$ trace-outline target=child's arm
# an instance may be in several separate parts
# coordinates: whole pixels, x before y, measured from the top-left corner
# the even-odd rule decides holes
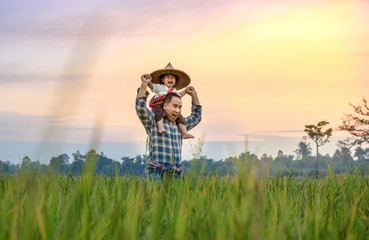
[[[179,93],[179,94],[182,98],[186,93],[186,91],[184,90],[180,92]]]
[[[153,84],[151,80],[150,82],[149,81],[148,86],[151,90],[152,92],[153,88]],[[151,79],[151,77],[149,78]]]

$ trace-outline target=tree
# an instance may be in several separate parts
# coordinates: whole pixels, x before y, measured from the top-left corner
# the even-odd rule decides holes
[[[8,164],[4,162],[3,163],[0,159],[0,173],[7,173],[9,170]]]
[[[86,155],[82,155],[79,151],[78,149],[76,153],[72,153],[72,154],[74,161],[84,161],[86,157]]]
[[[70,157],[66,154],[62,154],[57,157],[60,159],[60,160],[62,164],[68,164],[69,162]]]
[[[298,145],[298,149],[295,150],[296,156],[297,154],[297,159],[299,159],[301,160],[311,155],[312,151],[310,144],[304,141],[300,141]]]
[[[51,171],[55,174],[60,173],[67,173],[68,171],[68,165],[67,165],[69,161],[69,156],[66,154],[62,154],[57,157],[53,157],[51,158],[49,166]]]
[[[316,147],[316,179],[318,176],[318,165],[319,151],[319,147],[324,145],[325,144],[329,141],[329,138],[332,134],[332,128],[330,128],[323,132],[322,129],[325,126],[329,124],[329,122],[325,121],[321,121],[316,125],[305,125],[305,130],[304,130],[308,135],[308,137],[312,139],[315,143]]]
[[[139,166],[144,165],[146,165],[145,158],[144,160],[144,156],[138,155],[135,157],[135,164],[138,164]]]
[[[292,167],[293,156],[291,155],[284,155],[283,151],[281,150],[279,150],[276,157],[272,163],[272,167],[274,167],[277,169],[275,170],[281,171],[283,172],[288,170],[289,168],[293,168]]]
[[[52,173],[56,174],[60,172],[60,164],[61,166],[60,158],[56,157],[52,157],[52,160],[51,158],[49,166],[52,172]]]
[[[76,159],[78,160],[73,161],[72,165],[71,166],[72,175],[73,174],[75,175],[82,174],[82,169],[83,171],[85,162],[82,160]]]
[[[269,171],[271,162],[273,161],[273,157],[272,156],[268,156],[268,155],[264,153],[260,158],[261,166],[261,172],[262,176],[269,176]]]
[[[350,167],[354,160],[353,159],[351,155],[351,153],[350,149],[345,147],[341,147],[341,148],[336,150],[332,158],[334,159],[332,160],[336,162],[340,162],[342,163],[344,167]]]
[[[93,149],[91,149],[86,155],[85,165],[84,163],[85,170],[87,174],[95,174],[96,165],[98,160],[98,156],[95,150]]]
[[[144,173],[146,165],[146,162],[144,156],[138,155],[135,158],[135,165],[136,165],[138,170],[138,174],[141,175]]]
[[[22,159],[22,163],[21,165],[22,171],[30,171],[31,169],[31,163],[32,163],[30,158],[27,156],[26,156]]]
[[[134,163],[135,159],[130,157],[122,157],[121,160],[122,160],[122,164],[121,173],[124,174],[134,174],[135,170],[135,165]]]
[[[353,136],[348,138],[343,141],[340,141],[340,144],[344,145],[347,147],[351,147],[356,145],[360,145],[364,143],[369,144],[369,107],[366,100],[363,96],[362,102],[363,101],[361,105],[354,105],[350,103],[350,105],[353,109],[354,112],[350,114],[345,114],[345,116],[342,120],[342,125],[338,127],[338,130],[344,131],[348,131],[348,133]]]
[[[360,146],[355,149],[355,152],[354,156],[357,157],[358,161],[360,162],[364,162],[369,160],[369,148],[364,149]]]

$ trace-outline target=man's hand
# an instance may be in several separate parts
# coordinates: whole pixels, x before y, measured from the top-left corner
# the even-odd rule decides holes
[[[146,85],[146,86],[150,83],[152,79],[150,75],[149,74],[145,74],[141,76],[141,79],[142,83]]]
[[[197,94],[197,93],[194,87],[190,86],[189,86],[187,87],[186,87],[185,91],[188,95],[193,96]]]

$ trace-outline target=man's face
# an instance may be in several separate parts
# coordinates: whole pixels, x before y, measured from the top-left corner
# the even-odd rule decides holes
[[[163,84],[169,88],[171,88],[175,85],[176,81],[176,79],[174,75],[173,75],[170,74],[166,75],[162,78]]]
[[[181,114],[182,102],[181,98],[173,96],[170,102],[168,103],[164,103],[164,105],[163,107],[166,113],[167,117],[167,118],[170,122],[174,122],[179,116]]]

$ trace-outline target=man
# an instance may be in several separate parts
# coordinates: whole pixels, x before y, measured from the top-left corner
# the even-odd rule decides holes
[[[136,100],[136,112],[148,135],[149,141],[149,154],[147,160],[149,176],[155,177],[163,179],[164,176],[169,173],[174,174],[175,180],[179,177],[182,171],[181,164],[182,139],[182,135],[178,126],[176,120],[181,113],[182,103],[181,97],[177,94],[173,93],[169,93],[165,98],[163,106],[166,114],[163,125],[167,132],[164,133],[160,133],[156,123],[154,113],[147,108],[146,105],[148,95],[147,88],[151,80],[151,76],[146,74],[141,77],[141,83]],[[201,108],[196,90],[190,86],[185,89],[187,94],[191,96],[192,102],[191,115],[185,118],[184,119],[187,130],[189,130],[196,126],[201,120]],[[171,74],[175,74],[172,69]]]

